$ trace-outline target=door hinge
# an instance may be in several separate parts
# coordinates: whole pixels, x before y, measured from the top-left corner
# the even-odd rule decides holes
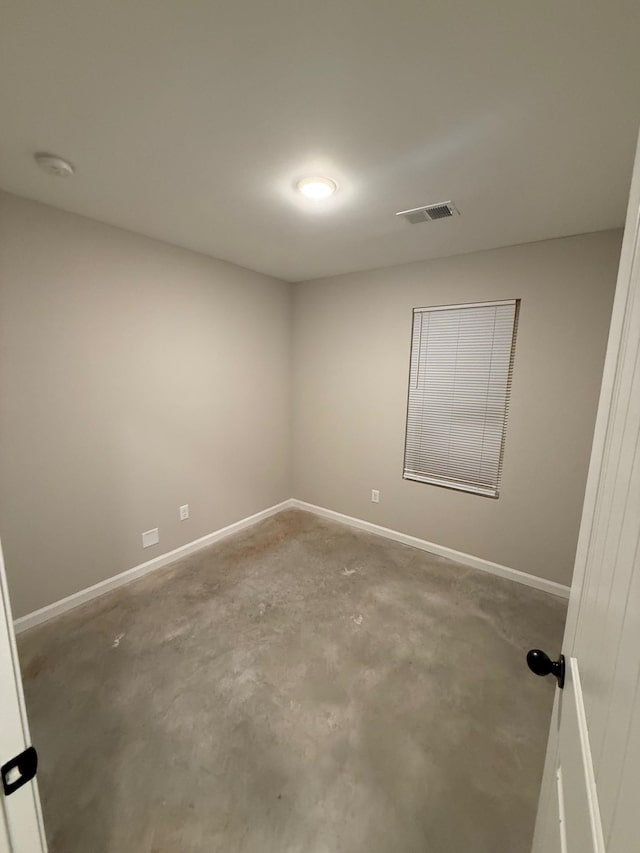
[[[24,751],[0,767],[0,773],[2,777],[2,783],[5,796],[10,795],[35,777],[37,771],[38,757],[35,747],[31,746]]]

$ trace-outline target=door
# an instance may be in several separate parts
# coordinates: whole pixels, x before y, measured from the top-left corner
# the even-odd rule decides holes
[[[534,853],[629,853],[639,849],[640,769],[640,232],[640,155],[637,151],[599,407],[563,647],[566,673],[564,688],[556,692],[533,848]]]
[[[2,768],[2,784],[0,788],[0,853],[46,853],[46,843],[43,828],[36,778],[29,778],[33,769],[33,752],[23,755],[30,745],[29,733],[25,709],[10,606],[5,574],[4,562],[0,545],[0,762]],[[13,758],[24,755],[18,766],[7,767]]]

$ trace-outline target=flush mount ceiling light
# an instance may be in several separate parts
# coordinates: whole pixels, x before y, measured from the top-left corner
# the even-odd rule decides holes
[[[69,177],[74,174],[75,170],[72,164],[58,156],[42,152],[38,152],[33,156],[39,167],[48,174],[57,177]]]
[[[337,183],[329,178],[316,176],[301,179],[296,186],[299,191],[309,199],[318,200],[326,198],[333,194],[337,189]]]

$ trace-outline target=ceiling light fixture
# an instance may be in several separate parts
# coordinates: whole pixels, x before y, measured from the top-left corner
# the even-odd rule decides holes
[[[333,194],[337,189],[337,185],[335,181],[325,177],[309,177],[301,180],[297,183],[297,189],[309,199],[318,200],[326,198]]]
[[[34,158],[39,167],[48,174],[58,177],[69,177],[74,174],[75,170],[72,164],[56,155],[41,152],[37,152],[34,156]]]

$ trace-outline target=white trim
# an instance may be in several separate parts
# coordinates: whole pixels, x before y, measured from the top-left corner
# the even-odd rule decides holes
[[[595,775],[592,757],[584,698],[579,671],[578,660],[574,657],[569,657],[569,664],[571,675],[580,744],[580,751],[582,758],[582,768],[586,784],[591,834],[595,853],[606,853]]]
[[[640,291],[638,280],[640,276],[640,136],[636,149],[615,293],[590,460],[576,553],[572,583],[573,594],[568,610],[563,645],[566,655],[570,654],[575,644],[580,610],[583,596],[588,594],[590,568],[589,557],[597,516],[603,470],[610,463],[611,445],[611,423],[619,393],[621,366],[626,350],[632,346],[629,339],[633,303]]]
[[[342,523],[437,555],[480,570],[568,599],[571,590],[568,586],[505,566],[462,552],[443,546],[366,521],[296,499],[291,499],[289,505]]]
[[[15,635],[12,629],[12,614],[1,542],[0,545],[0,681],[3,698],[0,704],[0,754],[6,757],[17,755],[32,744],[30,735]],[[33,853],[46,853],[47,849],[37,779],[34,778],[21,789],[17,796],[6,799],[0,793],[0,851],[29,851]]]
[[[14,630],[19,633],[49,620],[61,614],[145,575],[176,561],[252,525],[293,505],[291,500],[286,500],[280,503],[247,517],[143,563],[115,575],[19,618],[14,621]]]
[[[457,303],[442,305],[422,307],[418,307],[413,309],[414,314],[435,311],[439,311],[454,310],[464,308],[472,308],[511,305],[515,304],[518,300],[516,299],[506,299],[502,300],[471,303]]]
[[[569,597],[570,587],[471,555],[325,508],[291,498],[138,565],[19,618],[14,621],[14,630],[19,633],[34,627],[151,572],[170,564],[287,508],[298,508],[342,523],[460,563],[565,598]]]

